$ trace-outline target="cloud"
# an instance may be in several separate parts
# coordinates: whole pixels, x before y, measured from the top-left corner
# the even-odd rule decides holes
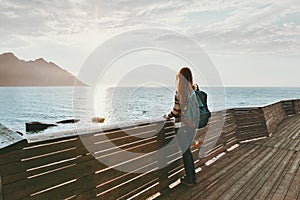
[[[22,48],[28,46],[38,46],[40,40],[68,46],[68,45],[94,39],[97,34],[112,36],[112,35],[137,28],[150,27],[165,27],[187,34],[195,39],[209,51],[221,53],[273,53],[284,52],[291,54],[299,52],[299,23],[289,20],[284,23],[277,23],[291,13],[300,13],[300,4],[298,0],[288,0],[284,1],[272,0],[261,1],[257,0],[231,0],[225,1],[221,0],[203,1],[196,0],[187,2],[179,0],[160,1],[154,0],[142,0],[138,1],[120,0],[113,1],[109,0],[98,1],[94,0],[88,1],[82,0],[56,1],[37,1],[31,0],[23,1],[12,0],[8,1],[1,1],[0,12],[0,37],[3,38],[1,45],[2,49],[7,48]],[[221,18],[210,24],[201,23],[201,16],[204,12],[208,18],[221,13]],[[199,15],[199,22],[192,19]],[[187,22],[185,26],[181,26],[183,22]]]
[[[138,28],[151,27],[165,28],[186,34],[197,41],[209,54],[217,65],[224,67],[224,71],[235,75],[228,75],[227,79],[228,83],[238,83],[245,85],[244,81],[248,74],[240,75],[248,68],[256,72],[269,65],[273,66],[277,65],[276,70],[267,70],[271,78],[276,73],[284,73],[296,74],[295,70],[299,64],[300,40],[300,0],[211,0],[192,0],[188,1],[176,0],[166,0],[162,1],[152,0],[71,0],[47,0],[43,1],[29,0],[24,1],[14,0],[0,0],[0,52],[12,51],[21,59],[30,60],[42,57],[49,61],[52,61],[72,72],[79,72],[81,66],[86,58],[98,45],[117,34]],[[184,40],[171,38],[175,35],[161,35],[149,35],[149,43],[154,44],[153,36],[156,40],[157,44],[170,42],[174,45],[187,52],[191,49]],[[139,37],[132,34],[132,39],[138,42]],[[266,80],[266,84],[272,83],[272,79]],[[287,71],[287,66],[292,66],[292,70]],[[285,80],[288,82],[292,79],[288,76]],[[253,60],[257,61],[254,65]]]
[[[133,27],[137,25],[159,25],[166,24],[176,26],[183,20],[187,19],[186,15],[193,12],[198,12],[214,10],[222,10],[234,6],[240,6],[239,0],[230,0],[223,4],[223,0],[207,1],[190,1],[189,3],[177,0],[171,1],[142,0],[140,1],[126,1],[122,0],[116,1],[105,0],[99,1],[94,0],[90,1],[42,1],[38,2],[30,0],[21,2],[14,0],[2,2],[0,9],[1,16],[0,21],[4,28],[11,32],[36,36],[36,34],[55,35],[64,35],[71,34],[98,29],[102,30]]]
[[[263,7],[258,9],[256,4],[236,10],[228,17],[223,21],[212,24],[203,29],[203,27],[190,28],[189,34],[193,36],[196,40],[205,45],[208,50],[220,53],[248,53],[263,54],[261,53],[274,54],[283,53],[290,55],[299,54],[299,48],[300,38],[299,25],[293,22],[285,23],[277,23],[279,19],[285,18],[287,15],[295,13],[300,13],[300,4],[295,1],[276,1],[261,5]]]

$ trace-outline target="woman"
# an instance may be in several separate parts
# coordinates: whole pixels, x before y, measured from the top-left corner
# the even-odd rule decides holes
[[[179,71],[176,76],[176,87],[177,89],[175,97],[175,101],[173,109],[169,114],[164,116],[165,118],[180,117],[181,119],[181,127],[177,131],[176,137],[182,152],[183,158],[184,167],[186,175],[185,177],[181,179],[182,183],[188,186],[192,186],[197,183],[193,157],[190,150],[190,146],[194,137],[195,133],[196,125],[198,124],[199,116],[198,102],[195,93],[193,89],[193,79],[191,70],[187,67],[182,67]]]

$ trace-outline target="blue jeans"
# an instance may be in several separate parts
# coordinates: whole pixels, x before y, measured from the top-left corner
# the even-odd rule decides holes
[[[179,128],[176,132],[176,137],[182,152],[183,158],[184,167],[186,175],[186,179],[191,182],[195,181],[196,179],[196,175],[195,171],[194,162],[193,156],[190,150],[190,146],[194,137],[195,133],[195,129],[187,126]]]
[[[196,180],[196,176],[194,164],[194,160],[192,154],[190,150],[190,148],[188,148],[183,154],[183,161],[186,174],[186,179],[191,182],[194,182]]]

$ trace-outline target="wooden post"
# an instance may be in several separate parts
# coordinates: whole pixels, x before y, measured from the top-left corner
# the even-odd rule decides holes
[[[268,131],[269,136],[271,136],[285,117],[285,112],[283,109],[281,101],[276,103],[272,104],[264,107],[262,108],[264,115],[265,120]]]
[[[1,166],[3,162],[1,162],[3,159],[3,155],[11,150],[14,150],[11,148],[13,148],[12,146],[22,141],[26,141],[25,140],[22,136],[15,132],[11,130],[4,126],[5,125],[0,124],[0,142],[1,140],[0,147],[0,200],[5,199],[4,196],[5,191],[3,191],[3,176],[2,178],[3,172],[2,173],[3,167]]]
[[[234,109],[234,116],[236,121],[237,127],[237,135],[240,141],[252,139],[267,136],[269,135],[264,115],[262,108],[241,108],[237,109]]]
[[[285,115],[286,117],[289,116],[296,114],[295,111],[294,101],[292,100],[287,100],[285,101],[281,101],[282,107],[285,112]]]
[[[296,99],[298,100],[293,100],[294,104],[295,112],[295,114],[300,114],[300,99]]]

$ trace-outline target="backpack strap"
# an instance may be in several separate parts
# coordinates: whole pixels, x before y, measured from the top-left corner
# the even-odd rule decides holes
[[[188,98],[187,104],[183,106],[182,113],[183,114],[182,117],[183,122],[190,127],[195,128],[197,125],[197,121],[198,115],[197,117],[198,109],[197,102],[195,102],[197,99],[195,92],[196,91],[191,91],[191,93]]]
[[[194,91],[200,91],[198,84],[194,84],[193,87]]]

